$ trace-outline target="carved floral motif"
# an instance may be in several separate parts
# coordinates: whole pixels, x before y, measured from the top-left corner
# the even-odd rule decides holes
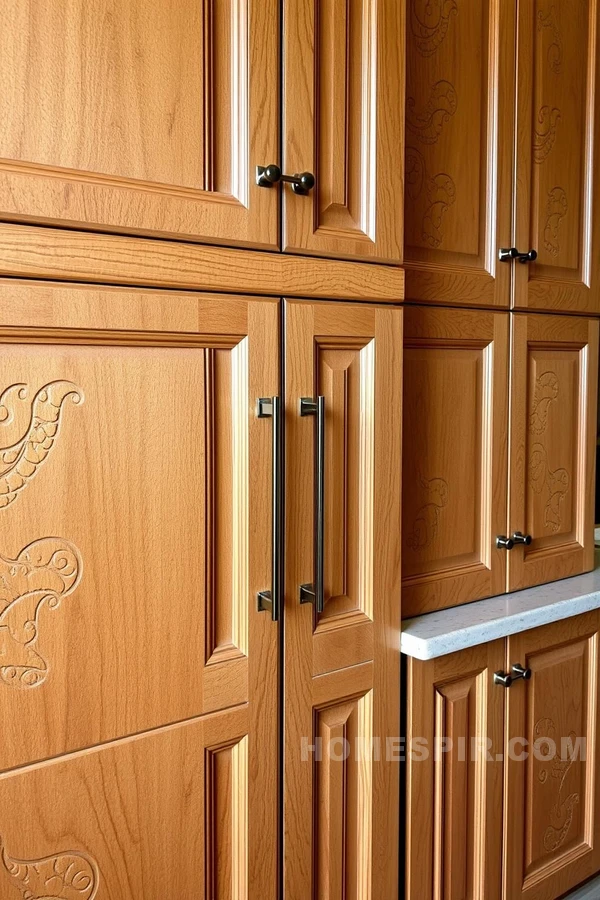
[[[19,493],[34,476],[53,448],[59,431],[62,407],[66,398],[70,396],[75,404],[83,403],[83,394],[72,382],[60,380],[47,384],[36,393],[31,403],[31,412],[25,433],[15,442],[8,446],[0,446],[0,508],[6,507],[16,499]],[[29,390],[27,385],[19,383],[9,386],[0,396],[0,428],[10,425],[14,420],[18,404],[27,401]]]
[[[23,860],[10,857],[0,836],[0,851],[3,867],[14,887],[20,891],[22,900],[94,900],[97,894],[99,879],[99,871],[96,863],[87,853],[70,851],[52,856],[33,860]]]
[[[457,0],[411,0],[410,9],[410,25],[416,49],[423,57],[429,57],[435,53],[445,38],[449,27],[450,16],[458,13],[458,5]]]
[[[559,384],[558,379],[555,373],[550,370],[541,374],[536,380],[531,414],[529,420],[529,425],[531,433],[539,435],[543,433],[547,426],[549,408],[552,401],[557,399],[559,392]]]
[[[444,239],[442,228],[444,213],[454,204],[456,197],[456,188],[452,177],[445,173],[439,173],[432,177],[427,174],[425,161],[421,153],[413,147],[407,147],[406,154],[406,181],[408,197],[414,202],[425,192],[426,207],[422,219],[422,230],[421,237],[423,241],[433,248],[440,247]]]
[[[419,482],[427,497],[427,502],[418,509],[413,522],[411,531],[406,538],[407,546],[414,551],[422,550],[431,545],[436,538],[441,510],[448,504],[449,487],[447,482],[441,478],[435,478],[428,480],[421,478]]]
[[[545,849],[548,853],[556,851],[565,842],[572,825],[575,807],[579,803],[580,799],[578,792],[573,792],[563,799],[563,789],[567,775],[575,760],[575,753],[563,760],[557,750],[550,762],[550,773],[551,777],[558,780],[558,793],[556,802],[552,809],[552,815],[556,824],[549,824],[544,833],[543,843]],[[547,737],[554,741],[556,730],[555,723],[549,718],[541,718],[535,725],[536,738]],[[539,771],[538,780],[543,784],[547,782],[549,770],[545,767]],[[572,748],[576,746],[576,737],[575,732],[571,732],[569,736]]]
[[[79,551],[70,543],[62,539],[47,537],[34,542],[22,550],[15,560],[0,556],[0,683],[24,690],[41,685],[48,676],[49,666],[37,648],[39,618],[42,608],[56,610],[63,599],[75,590],[81,578],[82,563]]]
[[[534,139],[534,159],[537,164],[543,163],[551,151],[554,145],[556,137],[557,124],[561,119],[561,113],[558,108],[545,105],[540,110],[538,114],[538,127],[535,128]]]
[[[546,209],[546,219],[544,227],[544,245],[546,249],[552,256],[556,258],[560,252],[559,231],[559,227],[561,222],[568,210],[568,204],[566,194],[562,187],[556,186],[548,194]]]
[[[455,114],[458,102],[456,92],[452,84],[444,80],[440,80],[431,87],[428,99],[423,110],[418,112],[416,108],[416,101],[414,97],[407,97],[407,103],[406,120],[408,129],[415,134],[418,140],[425,144],[434,144],[438,139],[444,125]]]
[[[551,69],[556,74],[560,74],[562,70],[563,52],[563,45],[560,30],[558,24],[556,10],[554,4],[546,11],[540,9],[537,16],[538,28],[538,32],[543,32],[546,28],[550,31],[551,41],[547,51],[547,59]]]
[[[570,479],[567,470],[563,468],[552,470],[548,467],[547,454],[545,447],[540,443],[535,443],[531,449],[529,472],[530,472],[530,484],[533,491],[538,494],[545,493],[546,499],[544,514],[544,526],[555,533],[560,529],[562,522],[561,502],[569,490]]]

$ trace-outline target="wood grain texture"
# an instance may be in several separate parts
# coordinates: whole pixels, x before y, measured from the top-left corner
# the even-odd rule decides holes
[[[501,593],[505,588],[506,552],[495,548],[495,536],[504,533],[506,512],[507,421],[509,313],[409,307],[405,308],[405,331],[403,429],[407,437],[403,450],[403,542],[402,546],[403,616],[411,616]]]
[[[448,305],[509,307],[510,267],[498,263],[498,246],[511,246],[512,157],[513,153],[515,4],[484,0],[452,0],[428,4],[422,0],[408,0],[406,110],[406,205],[405,210],[407,289],[408,299]]]
[[[493,684],[493,673],[503,667],[505,643],[501,640],[425,662],[409,657],[407,669],[407,705],[406,900],[499,900],[501,893],[502,828],[500,811],[502,806],[502,754],[504,699],[503,691]]]
[[[401,268],[331,260],[300,258],[289,255],[197,246],[189,244],[12,225],[0,223],[0,275],[56,280],[157,287],[281,296],[315,297],[399,303],[404,297],[404,272]]]
[[[396,898],[398,887],[398,764],[386,759],[386,738],[399,736],[400,512],[402,364],[402,311],[388,308],[287,302],[285,308],[286,384],[286,620],[285,663],[284,888],[286,900],[301,900],[312,895],[360,900],[366,896]],[[325,613],[317,617],[311,604],[299,605],[299,585],[313,581],[314,505],[313,497],[314,419],[299,416],[299,397],[326,396],[326,584]],[[350,740],[351,757],[345,762],[330,755],[328,739]],[[355,738],[370,746],[370,736],[381,742],[381,758],[357,754]],[[310,751],[302,760],[302,746],[314,745],[318,737],[326,738],[321,762],[314,762]]]
[[[599,329],[597,320],[577,317],[512,314],[510,469],[508,532],[518,531],[531,534],[533,541],[530,546],[517,545],[508,555],[508,590],[514,590],[591,570],[594,563],[594,501]]]
[[[255,5],[243,0],[133,0],[125,5],[111,0],[78,0],[69,6],[68,16],[60,6],[10,0],[0,42],[0,56],[6,61],[0,94],[0,113],[4,126],[0,142],[0,216],[5,220],[40,223],[263,247],[278,246],[279,206],[277,192],[263,190],[255,184],[254,167],[277,159],[280,115],[278,93],[272,88],[278,77],[279,13],[275,0]]]
[[[507,641],[506,667],[517,662],[532,669],[531,681],[518,681],[505,693],[507,706],[507,739],[523,738],[527,741],[525,758],[519,758],[524,748],[519,740],[514,744],[512,758],[507,755],[505,773],[504,899],[533,898],[540,900],[554,900],[596,872],[600,866],[600,820],[597,813],[600,796],[597,758],[598,734],[598,648],[600,617],[597,611],[509,637]],[[531,751],[537,740],[539,749],[536,755]]]
[[[284,6],[283,36],[284,70],[284,112],[283,163],[285,172],[313,171],[317,184],[309,196],[296,195],[287,187],[283,193],[284,250],[343,258],[361,258],[400,263],[403,255],[404,39],[404,4],[391,0],[292,0]]]
[[[515,308],[595,314],[600,311],[600,179],[595,161],[600,138],[600,77],[598,63],[598,5],[596,0],[574,3],[567,0],[532,0],[518,5],[518,80],[516,138],[515,244],[521,249],[535,248],[539,255],[535,265],[514,265],[514,304]]]

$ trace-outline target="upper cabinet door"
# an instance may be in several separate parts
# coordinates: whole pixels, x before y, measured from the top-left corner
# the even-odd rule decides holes
[[[511,425],[510,429],[509,478],[510,483],[508,533],[520,532],[531,537],[531,544],[516,544],[508,554],[508,590],[514,590],[578,574],[592,568],[594,556],[594,484],[598,363],[598,320],[572,316],[514,315],[512,319]]]
[[[253,3],[245,0],[75,0],[68,4],[5,0],[0,41],[0,219],[41,222],[108,231],[131,232],[228,244],[276,247],[279,240],[277,192],[261,190],[255,183],[254,168],[258,162],[275,160],[279,147],[278,58],[279,12],[276,0]]]
[[[598,174],[597,147],[599,139],[597,37],[596,30],[597,0],[520,0],[519,13],[516,190],[516,245],[519,251],[537,251],[537,262],[532,265],[515,264],[514,306],[521,308],[600,312],[600,178]]]
[[[406,251],[407,299],[446,304],[509,307],[510,267],[498,263],[498,246],[509,246],[511,227],[511,209],[514,73],[514,4],[481,0],[408,0],[406,114]]]
[[[292,174],[309,171],[316,176],[316,186],[309,195],[296,195],[288,185],[284,190],[284,249],[318,255],[401,263],[403,251],[404,4],[396,0],[289,0],[284,6],[284,172]]]

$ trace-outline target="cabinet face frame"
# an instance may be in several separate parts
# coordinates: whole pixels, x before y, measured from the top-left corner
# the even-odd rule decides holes
[[[403,617],[410,616],[471,601],[503,592],[506,581],[506,552],[495,547],[496,536],[505,532],[506,508],[508,345],[509,313],[421,307],[405,307],[404,408],[404,432],[406,436],[403,452]],[[434,558],[436,544],[442,545],[443,527],[449,535],[476,519],[470,545],[452,558]],[[463,420],[441,405],[443,395],[458,403],[464,394],[473,402]],[[462,469],[467,451],[471,453],[477,471],[467,483]],[[465,378],[452,391],[446,383],[453,363],[457,378]],[[449,455],[436,454],[435,447],[446,447],[451,437],[455,445]],[[423,472],[423,458],[437,467]],[[465,433],[471,436],[472,444],[460,445]],[[430,429],[427,442],[421,437],[425,427]],[[436,390],[442,379],[446,395]],[[423,427],[418,438],[422,408]],[[432,448],[427,458],[427,446]]]
[[[424,662],[411,657],[407,659],[406,800],[406,900],[436,900],[441,897],[475,900],[501,900],[501,879],[502,825],[501,820],[503,775],[502,750],[504,727],[504,693],[493,682],[493,672],[502,669],[505,651],[503,639]]]
[[[388,757],[387,738],[399,738],[400,525],[402,362],[402,310],[359,304],[286,302],[284,310],[286,429],[286,520],[284,742],[284,896],[289,900],[318,896],[342,896],[342,885],[349,897],[398,897],[399,762]],[[299,399],[318,394],[326,396],[325,491],[325,611],[319,616],[311,603],[299,604],[299,585],[313,582],[315,418],[300,416]],[[334,741],[350,740],[348,761],[334,757]],[[371,738],[380,741],[380,758],[371,754]],[[320,762],[309,747],[322,739]]]
[[[11,0],[0,42],[0,55],[5,61],[5,87],[0,105],[4,127],[0,143],[0,218],[5,221],[52,224],[64,227],[276,249],[279,244],[279,191],[260,188],[255,181],[255,166],[277,161],[279,150],[279,7],[276,0],[253,3],[247,0],[165,3],[160,0],[138,0],[126,7],[106,0],[77,0],[70,11],[70,32],[52,7],[31,9]]]
[[[534,531],[527,522],[538,521],[540,533],[532,533],[533,541],[530,546],[516,545],[508,554],[507,588],[511,591],[592,570],[594,561],[594,491],[599,324],[597,320],[577,317],[513,313],[511,317],[511,416],[509,462],[509,504],[507,533]],[[573,417],[561,425],[560,415],[562,402]],[[567,518],[572,523],[569,532],[560,529]],[[546,504],[542,515],[540,505],[544,500]]]
[[[529,743],[527,760],[512,759],[506,746],[505,760],[504,863],[504,900],[554,900],[598,871],[600,864],[600,780],[598,776],[598,744],[599,736],[598,701],[600,613],[595,611],[508,637],[506,644],[506,672],[514,662],[532,669],[531,681],[517,681],[505,692],[507,741],[524,737]],[[584,738],[586,743],[586,763],[579,757],[565,769],[560,760],[562,732],[571,727],[569,721],[561,726],[560,715],[564,720],[580,719]],[[531,749],[536,739],[542,740],[548,737],[555,741],[559,758],[536,761]],[[547,862],[537,862],[540,851],[534,844],[541,842],[546,850]],[[574,794],[572,776],[578,772],[573,766],[585,766],[579,769],[578,791]],[[574,821],[579,829],[579,839],[568,837]],[[550,745],[540,746],[540,753],[550,757]],[[571,749],[566,746],[565,762],[571,758]],[[548,811],[548,819],[538,821],[543,812]],[[515,753],[520,754],[523,748],[516,742]],[[548,795],[556,803],[551,809],[548,804]]]
[[[537,4],[531,1],[518,3],[517,89],[515,205],[515,246],[524,251],[534,248],[538,253],[537,263],[530,265],[513,264],[513,308],[594,314],[600,311],[600,181],[597,158],[600,141],[600,67],[597,62],[598,46],[598,0],[588,0],[574,5],[566,0],[556,0],[551,4]]]
[[[353,0],[347,3],[336,0],[289,0],[284,6],[283,35],[284,70],[283,75],[283,166],[285,173],[313,172],[317,184],[309,196],[296,195],[287,185],[283,190],[283,251],[346,258],[360,258],[400,264],[403,258],[404,156],[404,4],[393,0]]]
[[[408,0],[407,29],[406,189],[405,256],[408,298],[414,301],[464,306],[509,307],[511,267],[498,261],[498,247],[511,247],[511,219],[514,118],[514,71],[515,4],[476,0],[458,4],[456,0],[428,7],[419,0]],[[474,64],[464,64],[474,56]]]
[[[255,418],[255,398],[278,393],[279,302],[268,299],[20,281],[0,281],[0,338],[6,359],[15,349],[43,381],[47,369],[78,367],[83,373],[102,355],[106,367],[79,386],[85,396],[78,409],[71,404],[42,466],[0,512],[3,536],[24,532],[30,541],[68,526],[66,537],[80,551],[84,572],[76,592],[40,619],[40,637],[62,636],[62,643],[53,642],[48,681],[27,690],[0,683],[0,703],[5,724],[0,772],[0,796],[36,800],[8,818],[25,825],[18,836],[4,816],[0,828],[8,854],[34,859],[73,848],[72,837],[94,856],[82,836],[95,828],[78,818],[80,793],[68,809],[56,801],[54,773],[62,766],[84,782],[92,753],[110,762],[114,747],[131,747],[141,769],[161,772],[161,754],[182,747],[182,760],[200,757],[197,795],[184,777],[184,790],[171,796],[173,824],[189,820],[200,810],[207,828],[206,870],[195,874],[225,893],[228,877],[232,895],[246,896],[248,886],[270,900],[277,899],[278,787],[278,628],[267,613],[257,611],[256,592],[271,586],[271,501],[271,421]],[[152,501],[176,506],[183,520],[198,522],[198,543],[206,547],[206,580],[185,593],[184,622],[171,621],[169,630],[186,629],[177,658],[170,635],[164,635],[160,652],[151,657],[152,632],[165,623],[174,569],[159,560],[167,540],[148,514]],[[239,462],[230,481],[226,458],[218,476],[198,447],[222,432],[207,411],[196,434],[188,406],[204,408],[190,385],[206,347],[226,352],[238,347],[229,389],[204,391],[217,399],[233,397],[231,420],[237,419]],[[123,421],[113,437],[128,427],[122,394],[129,402],[138,395],[145,399],[150,441],[141,428],[126,447],[110,446],[111,410]],[[232,520],[247,524],[237,540],[211,518],[220,484],[232,499]],[[159,430],[174,414],[152,415],[162,399],[185,425],[179,436],[190,465],[177,468],[182,456],[168,443],[176,436]],[[162,354],[158,386],[183,367],[187,390],[156,398],[150,380],[158,368],[151,355]],[[215,589],[210,560],[221,547],[220,561],[238,572],[239,585]],[[125,794],[157,809],[135,765]],[[90,761],[91,807],[104,811],[102,779]],[[165,470],[153,462],[158,439],[175,467],[161,487],[154,483]],[[136,817],[141,855],[129,863],[137,872],[157,834],[145,834]],[[205,496],[191,490],[193,461],[206,473]],[[3,405],[26,405],[33,395],[8,395],[3,384]],[[220,831],[220,820],[235,824],[236,840]],[[116,569],[107,573],[98,562],[107,552]],[[98,556],[84,552],[94,529]],[[172,478],[187,478],[187,489],[173,490]],[[123,800],[113,794],[108,806],[117,814]],[[185,572],[198,563],[174,557]],[[134,563],[126,548],[146,549]],[[117,527],[106,534],[104,522],[116,516]],[[10,374],[16,382],[27,370],[25,364]],[[99,402],[113,387],[113,406]],[[133,359],[134,379],[122,386]],[[163,591],[156,567],[165,564]],[[135,628],[123,610],[134,607]],[[212,450],[223,459],[223,447],[215,440]],[[193,867],[205,857],[193,849]],[[99,480],[107,475],[106,491],[98,491]],[[91,496],[99,515],[88,514]],[[214,360],[204,355],[209,371]],[[92,621],[97,630],[82,627]]]

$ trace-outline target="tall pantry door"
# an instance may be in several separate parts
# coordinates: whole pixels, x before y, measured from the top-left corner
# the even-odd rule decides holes
[[[285,304],[286,389],[286,559],[284,732],[284,900],[305,900],[310,897],[361,900],[371,897],[394,900],[398,892],[400,591],[402,342],[402,310],[355,304],[291,302]],[[303,417],[300,398],[316,401],[316,409],[305,403]],[[321,587],[324,608],[319,610]]]
[[[29,2],[5,0],[0,43],[0,220],[44,222],[78,228],[139,233],[228,244],[276,247],[278,243],[278,196],[255,185],[255,165],[275,161],[279,146],[279,12],[277,0],[250,3],[246,0],[71,0],[67,2]]]
[[[20,282],[0,283],[0,720],[0,896],[5,900],[56,896],[63,900],[277,899],[277,732],[278,628],[257,606],[257,592],[270,588],[272,424],[255,416],[256,399],[278,393],[278,303],[270,300]]]

